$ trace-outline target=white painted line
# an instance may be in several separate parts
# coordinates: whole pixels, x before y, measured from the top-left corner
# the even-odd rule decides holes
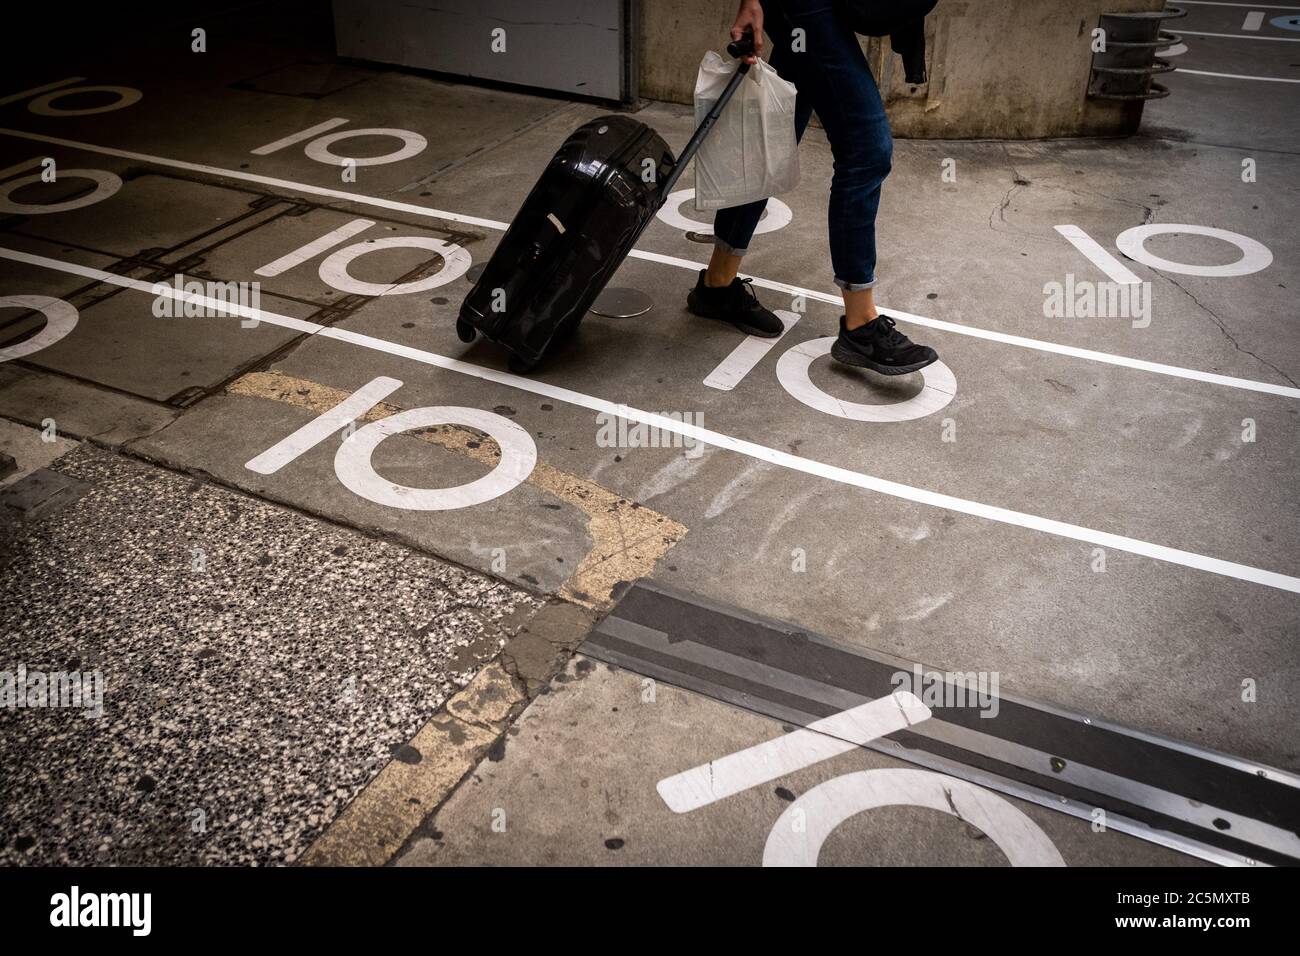
[[[712,761],[659,781],[655,789],[674,813],[687,813],[846,752],[929,719],[931,712],[917,697],[907,691],[899,691],[888,697],[877,699],[812,723],[805,728]]]
[[[32,100],[28,105],[28,110],[36,115],[62,118],[104,114],[126,108],[141,100],[143,96],[143,92],[136,88],[112,85],[97,85],[64,89],[44,94]],[[53,104],[67,96],[91,92],[112,94],[117,98],[112,102],[99,106],[77,109],[56,108]]]
[[[0,247],[0,259],[7,259],[112,284],[156,297],[164,296],[183,302],[191,302],[215,311],[311,334],[319,331],[324,327],[316,323],[270,312],[216,298],[185,292],[177,292],[171,283],[152,283],[106,272],[102,270]]]
[[[292,181],[90,144],[0,127],[0,134],[101,154],[275,187],[286,191],[323,196],[408,214],[504,231],[508,223]],[[1019,336],[929,318],[887,307],[888,314],[912,324],[1000,343],[1169,376],[1300,399],[1300,388],[1215,374]],[[841,296],[748,275],[755,286],[837,305],[841,304]],[[633,248],[630,257],[698,272],[707,264]]]
[[[313,258],[375,225],[374,221],[363,219],[355,219],[254,271],[256,275],[268,277],[276,276]]]
[[[1265,14],[1263,11],[1256,10],[1247,13],[1241,28],[1244,31],[1258,31],[1262,24]]]
[[[1265,3],[1249,3],[1227,2],[1227,0],[1177,0],[1177,5],[1204,5],[1251,8],[1262,7],[1269,9],[1300,10],[1300,6],[1271,4]]]
[[[799,320],[800,314],[779,309],[775,313],[784,325],[781,334],[773,339],[749,335],[721,362],[715,367],[703,381],[706,386],[724,391],[731,391],[784,336]]]
[[[682,214],[679,207],[687,200],[694,198],[695,188],[688,188],[670,193],[656,215],[659,220],[676,229],[706,235],[713,235],[713,223],[691,219]],[[770,197],[763,215],[754,231],[754,235],[769,233],[781,229],[793,220],[793,212],[789,206],[775,197]]]
[[[370,381],[337,405],[307,423],[273,446],[246,463],[246,469],[262,475],[271,475],[361,417],[403,384],[400,380],[381,376]]]
[[[267,185],[292,193],[296,192],[359,203],[389,210],[504,231],[509,223],[458,214],[442,210],[293,181],[246,172],[112,148],[8,129],[0,128],[0,134],[111,156],[196,172],[219,177]]]
[[[201,304],[208,308],[330,338],[514,388],[609,415],[643,423],[706,444],[817,477],[914,502],[1129,553],[1214,574],[1300,594],[1300,578],[1029,514],[914,487],[809,459],[668,417],[540,381],[480,366],[435,353],[335,327],[326,327],[270,312],[176,290],[171,285],[155,285],[96,269],[1,247],[0,258],[95,279],[126,288]]]
[[[255,155],[268,155],[295,144],[315,137],[337,127],[348,123],[349,119],[336,117],[263,146],[249,151]]]
[[[391,236],[351,244],[335,251],[320,264],[318,272],[321,279],[333,287],[350,294],[369,296],[401,295],[427,291],[449,283],[463,276],[472,265],[472,258],[463,247],[429,236]],[[389,248],[415,248],[434,253],[442,259],[444,265],[433,275],[403,283],[373,283],[357,279],[349,271],[349,266],[354,259],[367,254]]]
[[[1224,38],[1260,40],[1287,42],[1300,42],[1300,38],[1296,38],[1265,36],[1247,36],[1240,34],[1202,32],[1185,30],[1180,28],[1177,33],[1184,36],[1200,36]]]
[[[395,163],[419,154],[427,147],[427,141],[422,135],[408,130],[392,128],[368,128],[347,130],[320,137],[307,145],[304,152],[309,158],[327,165],[337,165],[349,163],[359,167]],[[389,153],[370,157],[354,159],[332,151],[330,147],[339,141],[368,136],[381,136],[399,139],[403,144],[400,148]]]
[[[7,180],[34,167],[40,166],[45,157],[37,156],[28,160],[20,162],[0,171],[0,182]]]
[[[84,77],[75,76],[0,98],[0,106],[37,96],[44,93],[59,89],[84,80]]]
[[[803,794],[783,812],[770,830],[763,854],[763,866],[816,866],[822,845],[835,829],[854,815],[884,806],[917,806],[946,813],[971,826],[993,841],[1013,867],[1062,867],[1066,865],[1054,843],[1037,824],[1013,804],[994,793],[968,781],[927,770],[908,768],[880,768],[845,774],[824,782]]]
[[[1110,278],[1112,282],[1123,284],[1141,284],[1141,279],[1097,242],[1086,232],[1075,224],[1054,225],[1054,230],[1064,237],[1081,253]]]
[[[438,406],[409,409],[363,426],[338,447],[334,461],[335,472],[341,483],[353,493],[384,506],[407,510],[428,511],[456,510],[485,503],[509,492],[527,479],[536,466],[537,452],[532,436],[518,424],[496,413],[470,407]],[[500,448],[500,459],[487,474],[462,485],[437,488],[417,488],[399,484],[377,474],[371,459],[379,444],[389,436],[448,423],[467,426],[489,435]]]
[[[779,382],[788,393],[803,404],[828,415],[849,420],[875,422],[899,422],[913,420],[938,412],[951,402],[957,389],[955,377],[947,365],[939,360],[920,371],[924,382],[922,390],[911,398],[893,403],[858,403],[838,398],[824,391],[813,382],[808,372],[813,362],[831,352],[836,337],[828,336],[802,342],[783,353],[777,362],[776,373]]]
[[[69,303],[61,299],[42,295],[0,295],[0,307],[39,311],[43,314],[45,323],[38,333],[15,345],[0,349],[0,363],[22,358],[40,351],[64,338],[76,327],[79,317],[78,310]]]
[[[123,186],[121,178],[109,171],[97,169],[70,169],[64,168],[57,173],[61,180],[81,178],[95,182],[95,189],[63,202],[47,203],[23,203],[12,200],[13,193],[25,186],[42,182],[41,173],[36,173],[0,184],[0,212],[13,213],[23,215],[42,215],[68,211],[96,204],[112,196]]]
[[[1116,236],[1115,243],[1120,252],[1129,258],[1161,272],[1206,277],[1232,277],[1249,275],[1263,270],[1273,263],[1273,254],[1266,246],[1250,237],[1224,229],[1194,224],[1153,222],[1128,228]],[[1241,255],[1236,261],[1220,265],[1197,265],[1166,259],[1156,255],[1145,248],[1146,241],[1151,237],[1165,234],[1206,236],[1224,242],[1240,251]]]
[[[921,326],[995,342],[1186,379],[1300,399],[1300,388],[1216,374],[1024,337],[925,317],[886,306],[883,310],[892,317]],[[836,305],[842,304],[840,296],[742,273],[741,278],[751,278],[755,286]],[[650,261],[696,270],[703,268],[704,264],[655,253],[634,250],[630,255]]]
[[[1300,83],[1300,79],[1272,77],[1248,75],[1231,74],[1182,68],[1177,68],[1174,72],[1179,72],[1212,77],[1260,81],[1292,83]]]

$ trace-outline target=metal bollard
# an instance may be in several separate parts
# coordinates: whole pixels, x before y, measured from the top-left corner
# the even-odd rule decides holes
[[[1181,36],[1161,30],[1163,21],[1185,16],[1186,10],[1175,7],[1168,7],[1160,11],[1128,13],[1102,14],[1098,26],[1105,31],[1105,51],[1093,53],[1088,91],[1089,98],[1132,101],[1164,98],[1171,91],[1153,80],[1153,76],[1174,70],[1172,64],[1155,56],[1156,50],[1180,42]]]

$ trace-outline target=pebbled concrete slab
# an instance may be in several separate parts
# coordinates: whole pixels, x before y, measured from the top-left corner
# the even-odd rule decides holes
[[[66,710],[0,709],[0,759],[19,770],[0,780],[0,862],[15,864],[269,864],[293,862],[386,763],[403,758],[415,733],[496,654],[506,638],[498,624],[534,600],[506,584],[206,483],[85,446],[56,464],[60,475],[92,485],[87,495],[15,539],[0,558],[7,596],[0,608],[6,671],[98,671],[104,684],[103,716],[94,720]]]
[[[420,824],[447,798],[467,773],[486,756],[495,760],[504,747],[504,732],[530,699],[548,691],[551,681],[589,631],[594,617],[588,610],[555,600],[539,608],[525,606],[501,623],[502,631],[513,630],[498,659],[483,669],[468,686],[451,698],[444,713],[428,722],[348,807],[302,859],[305,865],[382,865],[395,857],[406,843],[420,838]]]

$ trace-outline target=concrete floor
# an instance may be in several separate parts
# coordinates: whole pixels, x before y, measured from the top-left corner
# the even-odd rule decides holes
[[[197,71],[184,50],[77,65],[79,76],[143,91],[134,106],[82,116],[36,115],[21,99],[0,107],[0,168],[52,155],[67,178],[11,191],[11,203],[62,203],[89,190],[70,170],[105,170],[123,181],[113,196],[67,212],[13,212],[0,222],[1,294],[59,296],[78,309],[77,327],[56,343],[0,366],[0,417],[36,428],[46,419],[114,460],[94,467],[190,474],[213,494],[249,496],[293,520],[303,541],[353,528],[431,569],[482,571],[523,603],[556,597],[598,614],[619,581],[646,576],[858,645],[944,669],[998,673],[1006,691],[1294,772],[1300,770],[1300,697],[1297,474],[1300,331],[1296,325],[1299,87],[1239,75],[1300,79],[1288,42],[1187,36],[1179,67],[1239,77],[1170,74],[1171,97],[1148,104],[1142,135],[1120,141],[898,142],[879,217],[879,300],[911,337],[934,345],[957,383],[943,407],[907,421],[851,421],[802,404],[777,378],[780,356],[835,331],[837,316],[824,233],[830,150],[819,130],[807,134],[788,225],[756,238],[746,264],[765,303],[799,316],[790,332],[729,392],[702,384],[743,338],[685,313],[684,295],[709,249],[663,219],[652,224],[613,283],[649,292],[655,307],[635,320],[589,316],[575,340],[526,381],[510,377],[495,346],[459,343],[452,324],[468,280],[431,285],[448,265],[426,247],[373,251],[350,264],[354,281],[383,284],[429,281],[424,291],[374,296],[345,286],[314,257],[264,277],[256,272],[328,232],[368,220],[353,242],[410,236],[457,246],[483,263],[559,141],[602,108],[362,67],[269,42],[212,50]],[[501,732],[506,741],[435,816],[419,813],[356,860],[418,862],[758,862],[776,803],[740,800],[700,841],[691,821],[667,815],[653,789],[660,777],[781,732],[780,723],[678,690],[673,720],[654,709],[599,721],[633,678],[605,673],[548,684],[551,649],[581,641],[584,617],[523,669],[509,656],[508,708],[468,722],[485,736],[455,758],[471,768]],[[444,405],[489,411],[531,436],[539,465],[523,485],[474,507],[422,512],[369,501],[339,482],[331,438],[270,475],[248,469],[250,461],[379,376],[398,380],[381,413]],[[1074,224],[1114,254],[1116,236],[1146,222],[1228,229],[1267,246],[1273,262],[1251,275],[1207,278],[1122,260],[1152,290],[1152,319],[1044,317],[1044,283],[1107,278],[1053,227]],[[446,429],[387,439],[373,456],[381,476],[409,487],[450,487],[485,475],[496,445]],[[897,808],[837,833],[834,860],[992,862],[960,832],[928,841],[929,812]],[[358,166],[355,184],[296,144],[265,154],[254,150],[336,117],[352,128],[414,130],[428,147],[405,161]],[[245,328],[237,317],[156,318],[147,285],[180,271],[192,278],[261,283],[261,308],[283,319]],[[298,857],[330,820],[316,805],[290,803],[265,819],[288,839],[275,859],[234,838],[196,854],[147,835],[156,824],[136,814],[142,858],[275,862]],[[601,447],[598,402],[683,414],[720,437],[701,449]],[[1170,852],[1123,836],[1088,842],[1084,823],[1032,809],[1068,864],[1165,862]],[[888,382],[817,359],[809,378],[838,401],[884,407],[922,395],[921,375]],[[25,822],[0,816],[0,853],[34,862],[94,857],[56,827],[15,855]],[[1149,253],[1191,265],[1231,263],[1240,254],[1217,238],[1185,234],[1151,237]],[[162,639],[152,624],[160,599],[146,588],[114,612],[127,649]],[[356,758],[316,768],[344,803],[389,771]],[[265,667],[306,652],[300,616],[273,612]],[[504,841],[481,821],[503,787],[530,821],[526,840]],[[680,147],[693,124],[687,108],[649,103],[636,115]],[[442,705],[429,698],[367,744],[369,755],[413,735]],[[38,656],[59,615],[22,616],[13,647]],[[1236,33],[1231,11],[1195,6],[1179,29]],[[608,827],[570,798],[588,787],[613,795]],[[102,522],[91,495],[48,521]],[[372,135],[345,141],[360,156],[382,156],[395,140]],[[35,571],[17,551],[5,566],[7,595]],[[192,519],[169,504],[148,517],[175,535]],[[5,802],[46,799],[45,783],[14,781]],[[204,783],[201,751],[177,786],[185,794]],[[212,637],[242,648],[248,635],[234,622]],[[865,751],[835,770],[891,765]],[[91,781],[125,773],[108,752]],[[411,668],[429,665],[439,652],[406,648]],[[12,334],[41,326],[6,307]],[[804,771],[796,791],[828,777],[826,767]],[[108,537],[88,535],[81,546],[92,561]],[[108,787],[100,812],[125,813]],[[1256,182],[1242,181],[1242,159],[1254,160]],[[106,104],[88,93],[63,108]],[[366,841],[365,814],[348,839]]]

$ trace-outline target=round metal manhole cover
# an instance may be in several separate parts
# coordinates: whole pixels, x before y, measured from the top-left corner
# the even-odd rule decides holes
[[[610,287],[602,291],[597,297],[590,310],[593,314],[617,318],[624,318],[638,316],[647,312],[653,307],[653,300],[649,295],[637,289],[622,287]]]

